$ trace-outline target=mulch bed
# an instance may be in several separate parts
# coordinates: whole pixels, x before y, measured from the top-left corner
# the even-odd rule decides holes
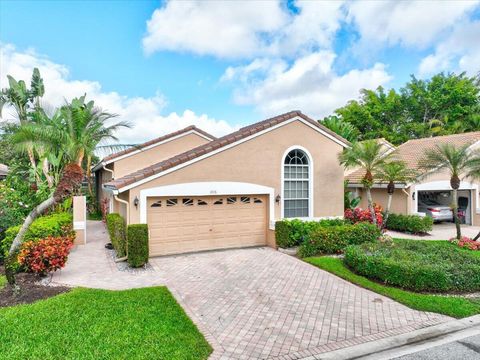
[[[62,286],[48,286],[40,284],[39,282],[42,278],[34,274],[28,273],[20,273],[16,275],[17,284],[20,286],[20,293],[14,293],[12,288],[8,284],[2,289],[0,289],[0,307],[6,307],[15,305],[32,303],[39,300],[46,299],[71,290],[71,288]],[[0,275],[4,275],[4,269],[0,266]]]

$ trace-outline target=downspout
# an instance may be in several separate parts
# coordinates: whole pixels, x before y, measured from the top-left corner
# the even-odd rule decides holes
[[[114,171],[110,169],[106,168],[106,164],[104,163],[102,163],[102,168],[106,171],[111,173],[112,174],[112,178],[111,178],[113,181],[114,177]]]
[[[114,199],[119,202],[125,204],[126,208],[126,216],[128,223],[129,221],[129,202],[125,200],[121,199],[115,194],[114,195]],[[115,262],[122,262],[127,260],[128,258],[128,242],[127,240],[126,252],[126,256],[121,258],[115,259]]]

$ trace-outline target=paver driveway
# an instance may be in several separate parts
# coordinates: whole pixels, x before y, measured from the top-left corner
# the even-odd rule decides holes
[[[212,357],[230,359],[301,358],[347,346],[413,330],[450,319],[440,315],[412,310],[392,300],[354,285],[299,260],[268,248],[254,248],[203,253],[151,259],[152,264],[167,280],[167,284],[212,343],[216,351]]]
[[[53,283],[111,289],[121,289],[144,286],[167,285],[174,295],[214,348],[212,358],[237,359],[290,359],[301,358],[402,333],[448,320],[445,316],[412,310],[394,301],[354,285],[299,260],[268,248],[241,249],[156,258],[150,260],[151,268],[142,272],[119,271],[103,247],[107,239],[102,223],[89,222],[89,242],[84,246],[77,247],[72,253],[65,269],[54,275]]]

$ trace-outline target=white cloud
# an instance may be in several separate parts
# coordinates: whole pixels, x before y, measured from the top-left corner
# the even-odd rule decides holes
[[[219,1],[170,1],[155,11],[147,24],[147,33],[143,40],[144,49],[148,53],[164,50],[189,52],[201,55],[211,55],[228,58],[249,58],[268,55],[290,55],[313,48],[330,46],[333,35],[338,28],[341,15],[342,1],[326,2],[296,1],[295,5],[298,9],[298,14],[291,13],[280,0],[259,0],[254,2],[246,1],[225,2]]]
[[[431,75],[440,71],[452,70],[457,71],[465,71],[470,75],[474,75],[480,72],[480,49],[479,45],[480,31],[480,21],[462,22],[456,25],[453,32],[443,41],[436,46],[434,52],[423,59],[419,66],[419,72],[420,76],[426,76]]]
[[[86,93],[88,99],[92,99],[106,111],[120,115],[114,121],[125,120],[132,124],[133,128],[120,130],[117,135],[121,143],[136,143],[145,141],[164,134],[193,124],[214,135],[223,135],[234,130],[227,122],[214,119],[205,114],[196,114],[190,110],[185,110],[181,115],[174,112],[167,115],[162,115],[166,102],[164,96],[159,93],[149,98],[124,96],[115,92],[103,92],[100,82],[85,80],[73,80],[69,78],[69,71],[66,66],[55,63],[46,57],[38,54],[32,50],[26,51],[17,51],[13,45],[0,45],[0,62],[2,69],[2,75],[0,79],[0,88],[8,87],[6,75],[11,75],[18,80],[23,79],[29,84],[33,68],[38,67],[45,83],[46,92],[43,99],[46,104],[53,106],[58,106],[75,97],[81,96]],[[2,115],[7,118],[9,114],[8,110]]]
[[[390,1],[354,1],[349,4],[348,18],[354,22],[360,34],[363,41],[371,46],[372,42],[383,43],[390,45],[398,45],[424,47],[430,44],[445,30],[455,25],[458,21],[479,4],[479,0],[451,1],[418,1],[414,0],[404,1],[388,0]]]
[[[224,81],[238,81],[241,85],[237,90],[234,97],[235,102],[242,104],[253,104],[266,115],[271,115],[290,110],[299,109],[311,116],[319,118],[329,114],[338,107],[342,106],[349,100],[357,98],[359,89],[364,88],[375,88],[380,85],[386,85],[392,77],[386,72],[385,65],[378,63],[370,68],[363,70],[352,70],[342,75],[336,74],[332,67],[336,56],[333,52],[324,50],[298,58],[291,66],[283,60],[269,60],[265,59],[255,60],[250,65],[228,68],[223,77]]]

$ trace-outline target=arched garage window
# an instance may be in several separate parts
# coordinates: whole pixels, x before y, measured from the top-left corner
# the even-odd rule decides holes
[[[284,192],[283,196],[284,206],[284,218],[301,217],[309,217],[309,166],[310,166],[308,157],[302,150],[294,149],[287,154],[284,161]]]

